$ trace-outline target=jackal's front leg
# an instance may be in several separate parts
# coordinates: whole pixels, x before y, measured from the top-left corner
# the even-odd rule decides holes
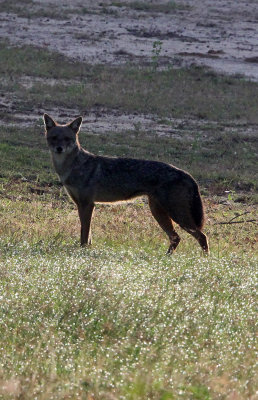
[[[79,219],[80,217],[81,227],[81,246],[87,245],[91,244],[91,221],[94,208],[94,204],[90,203],[85,203],[87,204],[82,204],[78,205]]]

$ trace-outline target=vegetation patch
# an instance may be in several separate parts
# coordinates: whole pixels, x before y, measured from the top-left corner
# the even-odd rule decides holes
[[[154,113],[162,117],[181,117],[185,116],[216,121],[226,121],[237,120],[252,123],[258,123],[257,114],[258,102],[256,94],[258,84],[231,77],[218,76],[201,68],[181,69],[169,69],[160,72],[155,68],[141,68],[134,66],[111,67],[103,65],[93,66],[78,61],[74,62],[59,54],[28,46],[20,48],[15,48],[2,44],[0,52],[0,71],[2,75],[2,89],[17,95],[18,100],[29,107],[39,104],[43,107],[62,106],[73,107],[75,103],[82,110],[98,105],[110,108],[118,108],[125,111],[133,112]],[[58,84],[50,86],[37,82],[31,87],[27,89],[12,81],[23,74],[47,78],[80,80],[80,82],[67,85]],[[155,57],[155,66],[157,61]]]
[[[65,9],[60,12],[60,9],[56,6],[52,4],[51,6],[46,8],[39,6],[32,0],[18,0],[20,1],[12,0],[2,0],[0,6],[0,12],[13,13],[20,17],[27,18],[29,22],[31,18],[46,18],[63,19],[67,17],[68,13],[72,11]]]
[[[256,260],[249,256],[212,257],[208,259],[201,259],[192,253],[174,255],[172,259],[150,249],[142,251],[136,244],[133,249],[109,247],[80,250],[71,245],[55,242],[46,247],[39,242],[32,244],[25,241],[14,244],[2,239],[1,244],[1,295],[5,300],[2,304],[1,314],[3,322],[1,333],[1,394],[6,396],[45,399],[47,394],[59,399],[71,396],[101,399],[108,399],[111,395],[118,399],[175,399],[211,399],[229,395],[234,389],[241,400],[253,394],[255,378],[253,347],[255,343],[255,272]],[[15,385],[8,385],[12,379]]]
[[[190,9],[189,5],[184,4],[171,0],[163,3],[154,3],[143,1],[132,1],[128,2],[114,1],[110,4],[117,7],[126,7],[134,9],[138,11],[143,11],[167,13],[171,13],[177,9],[182,10]]]
[[[249,129],[251,123],[257,124],[257,84],[211,74],[200,68],[159,71],[155,68],[92,66],[79,62],[73,62],[60,55],[32,47],[12,48],[5,43],[0,48],[0,63],[2,99],[0,141],[0,396],[4,399],[57,399],[76,398],[90,400],[111,400],[226,399],[230,396],[242,400],[255,396],[255,357],[256,323],[255,294],[257,260],[256,249],[255,162],[257,141]],[[201,184],[207,215],[206,232],[210,240],[211,257],[202,257],[195,240],[180,229],[181,242],[177,252],[170,257],[166,256],[167,240],[153,219],[144,198],[129,204],[96,206],[93,222],[93,245],[89,248],[79,249],[79,219],[76,211],[54,174],[44,137],[41,116],[44,111],[55,112],[63,119],[59,112],[61,106],[67,107],[68,114],[75,106],[84,114],[93,107],[98,110],[118,108],[124,112],[153,112],[168,127],[171,115],[184,118],[194,117],[203,120],[203,126],[191,136],[182,125],[179,138],[142,131],[140,124],[127,132],[83,133],[88,130],[85,124],[80,135],[81,144],[94,153],[156,159],[170,162],[191,172]],[[17,126],[18,114],[39,116],[30,126]],[[22,85],[23,76],[31,77],[32,85]],[[51,86],[47,81],[54,78]]]

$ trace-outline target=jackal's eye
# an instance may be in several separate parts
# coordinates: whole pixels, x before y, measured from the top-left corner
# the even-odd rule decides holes
[[[51,138],[52,140],[56,140],[57,138],[57,136],[52,136]]]

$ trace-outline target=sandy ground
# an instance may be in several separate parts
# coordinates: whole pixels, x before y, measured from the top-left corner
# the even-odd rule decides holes
[[[179,6],[167,13],[150,10],[145,11],[137,10],[126,6],[130,1],[119,1],[121,7],[114,6],[112,1],[91,1],[87,0],[61,1],[43,1],[35,0],[33,7],[28,10],[29,18],[23,18],[13,13],[1,12],[1,0],[0,4],[0,37],[9,39],[13,45],[31,44],[52,49],[62,53],[70,57],[91,63],[120,64],[128,61],[142,63],[151,61],[153,54],[153,44],[156,40],[161,42],[160,65],[170,65],[177,66],[195,64],[208,66],[217,71],[229,74],[240,74],[258,82],[258,5],[256,0],[180,0],[176,2]],[[158,1],[144,0],[149,4],[166,4],[168,1]],[[57,19],[46,16],[39,16],[53,13]]]
[[[79,59],[92,64],[101,63],[116,65],[130,62],[144,64],[152,61],[154,43],[160,41],[159,67],[190,65],[192,64],[203,65],[226,74],[239,74],[258,82],[258,9],[256,0],[177,0],[178,7],[167,13],[151,9],[143,11],[130,7],[130,0],[117,1],[122,7],[114,6],[115,1],[65,0],[35,0],[32,7],[17,1],[14,8],[2,10],[0,1],[0,38],[6,38],[14,45],[30,44],[60,52],[74,59]],[[204,122],[196,121],[170,119],[169,124],[162,124],[156,115],[123,114],[115,110],[92,110],[85,110],[86,129],[95,133],[115,131],[141,130],[154,132],[160,135],[172,135],[180,139],[182,128],[190,134],[199,130]],[[37,122],[44,111],[48,111],[61,122],[65,122],[80,112],[75,109],[31,110],[28,115],[16,113],[15,100],[4,93],[0,94],[0,108],[12,116],[11,124],[27,126]],[[149,5],[161,6],[167,4],[167,0],[144,0]],[[24,88],[30,86],[34,81],[32,77],[23,77]],[[17,6],[22,6],[22,11],[27,17],[21,17],[19,11],[16,15],[14,11]],[[250,135],[255,135],[255,127],[251,127]],[[46,84],[56,83],[47,79]],[[231,129],[236,129],[232,124]]]

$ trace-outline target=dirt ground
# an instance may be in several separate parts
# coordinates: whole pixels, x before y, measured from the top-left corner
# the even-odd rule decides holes
[[[45,1],[35,0],[33,6],[28,6],[28,17],[23,17],[7,11],[0,13],[0,37],[8,38],[13,44],[31,44],[56,50],[70,57],[93,63],[118,64],[131,61],[143,63],[150,60],[153,55],[153,41],[162,41],[160,56],[161,64],[168,64],[177,66],[195,64],[208,66],[220,72],[231,74],[241,74],[253,80],[258,80],[258,31],[257,27],[258,9],[256,0],[192,0],[176,1],[177,7],[172,8],[166,12],[158,12],[166,10],[161,7],[168,1],[144,1],[150,7],[146,10],[136,9],[139,2],[121,1],[97,1],[81,0]],[[23,10],[23,15],[26,10],[26,3]]]
[[[216,71],[228,74],[239,74],[251,80],[258,81],[258,31],[257,27],[258,11],[256,0],[179,0],[175,3],[162,0],[136,1],[116,1],[106,0],[102,1],[78,0],[36,0],[32,3],[20,2],[10,2],[10,9],[6,1],[0,0],[0,38],[6,38],[14,45],[28,44],[58,51],[73,59],[85,60],[87,63],[117,65],[131,62],[143,65],[153,59],[154,43],[158,43],[159,68],[170,66],[177,67],[194,64],[207,66]],[[143,129],[152,129],[161,134],[169,134],[169,128],[158,123],[157,118],[152,115],[126,115],[111,111],[100,113],[90,110],[87,117],[89,126],[93,131],[123,130],[134,129],[137,123]],[[39,118],[41,110],[33,110],[28,118],[15,113],[11,98],[4,93],[0,100],[0,105],[6,110],[10,109],[19,124],[25,124]],[[58,115],[65,115],[77,114],[77,110],[59,110]],[[31,77],[23,77],[24,87],[31,84]],[[138,5],[146,4],[146,9]],[[182,122],[175,120],[175,125]],[[170,3],[171,7],[166,8]],[[51,84],[50,80],[46,83]]]

